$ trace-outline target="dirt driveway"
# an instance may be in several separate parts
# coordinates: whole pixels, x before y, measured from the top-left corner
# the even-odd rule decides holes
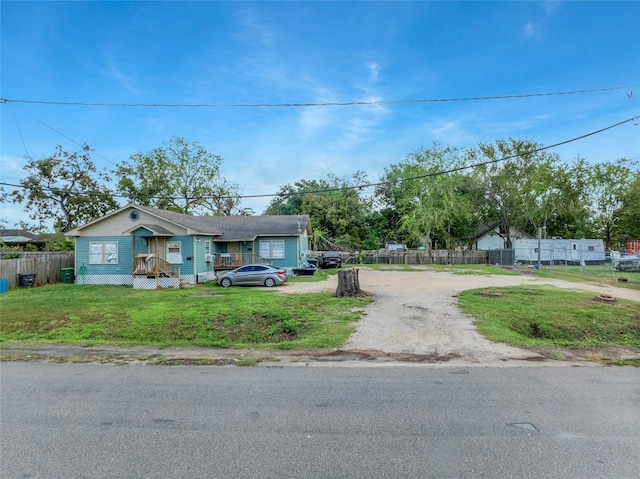
[[[355,332],[341,351],[360,354],[374,358],[383,355],[398,357],[411,355],[432,360],[493,364],[511,360],[524,360],[535,361],[543,359],[541,355],[533,351],[490,342],[476,332],[472,317],[457,310],[455,295],[463,290],[494,286],[510,286],[526,284],[548,284],[564,288],[589,290],[622,298],[640,301],[640,292],[627,289],[551,280],[525,275],[517,276],[458,274],[425,270],[412,272],[382,271],[362,267],[359,272],[361,289],[373,295],[376,301],[366,308],[366,313],[359,323]],[[335,291],[337,284],[337,276],[331,276],[327,281],[318,283],[289,283],[286,287],[286,293],[318,291]]]

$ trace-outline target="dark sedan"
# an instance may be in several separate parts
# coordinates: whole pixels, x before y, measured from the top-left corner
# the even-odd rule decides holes
[[[228,272],[220,273],[217,277],[217,284],[224,287],[228,287],[233,285],[260,286],[264,286],[271,287],[285,283],[288,278],[286,272],[283,268],[277,268],[272,266],[260,264],[249,264]]]
[[[337,252],[323,252],[320,256],[318,261],[320,268],[327,268],[334,267],[341,268],[342,264],[341,254]]]

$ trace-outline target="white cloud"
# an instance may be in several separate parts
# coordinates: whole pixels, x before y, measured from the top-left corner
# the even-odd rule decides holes
[[[543,2],[542,1],[541,6],[546,13],[549,14],[553,13],[556,10],[560,7],[561,2],[557,0],[548,0]]]
[[[531,38],[533,37],[535,33],[535,29],[533,23],[530,21],[528,21],[524,28],[524,34],[525,38]]]
[[[120,85],[129,92],[135,95],[140,95],[141,91],[136,87],[133,79],[122,72],[122,70],[115,65],[111,59],[107,59],[106,64],[107,74],[114,79],[117,80]]]
[[[380,66],[376,63],[370,62],[366,64],[366,66],[369,71],[369,81],[374,82],[376,82],[378,79],[380,71]]]

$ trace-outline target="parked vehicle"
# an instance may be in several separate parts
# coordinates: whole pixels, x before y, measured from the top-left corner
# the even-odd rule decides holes
[[[284,269],[262,264],[251,264],[243,266],[231,271],[220,273],[217,277],[217,284],[224,287],[228,287],[234,285],[246,286],[255,285],[271,287],[285,283],[288,277]]]
[[[334,267],[341,268],[342,260],[340,254],[336,252],[322,252],[318,260],[319,266],[322,268],[327,268]]]

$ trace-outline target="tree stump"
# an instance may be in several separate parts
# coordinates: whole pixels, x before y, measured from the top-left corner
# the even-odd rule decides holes
[[[348,269],[341,269],[338,273],[338,286],[335,295],[337,297],[353,297],[362,295],[360,287],[358,274],[359,270],[358,268],[352,268]]]

